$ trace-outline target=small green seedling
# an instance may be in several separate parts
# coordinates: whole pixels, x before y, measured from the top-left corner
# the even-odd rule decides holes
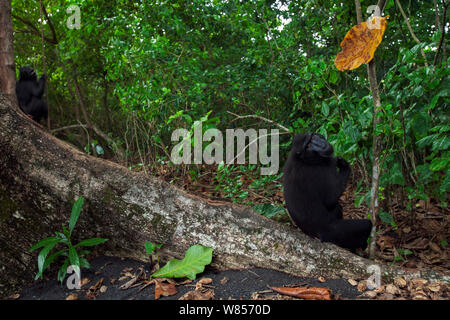
[[[409,255],[413,254],[413,252],[411,250],[407,249],[402,249],[398,248],[397,251],[399,255],[394,256],[393,265],[396,262],[405,262],[406,260],[405,258]]]
[[[156,265],[160,266],[159,265],[159,259],[158,252],[160,248],[161,248],[163,244],[155,244],[149,241],[144,243],[146,251],[150,256],[150,263],[152,267],[153,265],[153,258],[156,257]]]
[[[39,248],[43,247],[38,256],[38,272],[36,275],[35,280],[43,277],[43,273],[55,259],[61,256],[66,257],[58,272],[58,279],[62,284],[65,278],[67,271],[67,269],[71,264],[79,280],[81,278],[80,273],[80,268],[83,267],[90,268],[88,261],[83,257],[91,252],[87,250],[79,250],[82,247],[94,246],[105,242],[109,239],[99,238],[92,238],[84,240],[75,245],[72,244],[71,237],[73,230],[80,215],[84,201],[84,197],[80,197],[74,204],[72,208],[69,224],[69,230],[64,225],[62,226],[63,232],[56,232],[54,237],[48,237],[35,244],[30,250],[31,252]],[[68,246],[50,255],[48,254],[59,244]]]

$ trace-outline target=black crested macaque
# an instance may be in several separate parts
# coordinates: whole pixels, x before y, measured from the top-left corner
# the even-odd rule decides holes
[[[283,170],[284,195],[288,211],[292,219],[303,232],[324,242],[330,242],[354,252],[357,248],[366,249],[367,241],[373,224],[368,219],[348,220],[343,219],[342,208],[338,201],[345,189],[350,172],[350,165],[342,157],[333,157],[333,147],[322,135],[315,133],[307,133],[305,134],[297,134],[294,138],[289,156]]]
[[[39,123],[42,118],[47,119],[48,115],[48,107],[42,98],[43,97],[46,79],[46,74],[42,75],[38,82],[36,72],[30,67],[21,67],[19,73],[19,79],[16,85],[16,93],[19,105],[22,111],[34,120]]]

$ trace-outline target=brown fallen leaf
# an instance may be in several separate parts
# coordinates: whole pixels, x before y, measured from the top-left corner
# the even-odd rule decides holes
[[[311,288],[297,288],[277,287],[269,287],[273,290],[281,294],[287,295],[302,299],[309,300],[331,300],[331,290],[327,288],[309,287]]]
[[[395,285],[391,284],[387,284],[385,288],[385,292],[390,294],[392,295],[396,295],[400,294],[400,291]]]
[[[361,65],[370,62],[373,58],[376,49],[381,42],[387,26],[387,17],[373,17],[369,26],[368,26],[367,22],[363,22],[351,28],[346,35],[340,45],[342,49],[342,51],[338,53],[335,59],[335,64],[338,70],[342,71],[347,70],[352,70],[357,68]]]
[[[434,251],[440,254],[441,254],[441,249],[438,247],[440,246],[435,243],[430,241],[429,243],[429,247]]]
[[[221,284],[223,285],[227,283],[229,279],[227,277],[223,277],[220,281]]]
[[[416,291],[411,293],[413,301],[414,300],[429,300],[428,296],[423,292],[425,291]]]
[[[73,293],[69,295],[64,299],[67,300],[78,300],[78,295],[74,293]]]
[[[101,278],[97,283],[89,288],[87,293],[86,294],[86,298],[90,300],[92,300],[96,297],[98,296],[100,287],[102,286],[104,279],[105,278]]]
[[[17,294],[14,294],[8,297],[8,299],[14,300],[18,300],[16,299],[20,298],[20,294],[19,293],[15,293]]]
[[[428,289],[430,291],[435,293],[440,291],[441,289],[441,284],[438,282],[434,282],[436,283],[433,283],[427,286],[426,289]]]
[[[154,279],[155,281],[155,300],[159,299],[161,295],[164,296],[172,296],[178,293],[177,289],[176,288],[176,284],[172,282],[173,283],[168,282],[164,279],[165,280],[158,279]]]
[[[394,283],[397,287],[401,288],[405,288],[407,284],[406,280],[401,277],[398,277],[394,279]]]
[[[201,285],[206,285],[211,284],[213,280],[210,278],[203,278],[201,279],[197,282],[203,284]]]
[[[184,285],[189,284],[193,282],[194,281],[190,279],[186,279],[188,280],[185,280],[181,282],[176,283],[176,285]]]
[[[352,279],[348,279],[348,281],[352,286],[356,286],[358,283],[356,280]]]
[[[427,248],[429,243],[429,241],[425,238],[418,238],[413,241],[409,243],[403,245],[403,248],[408,249],[420,249],[422,250]]]
[[[138,278],[139,277],[135,276],[133,278],[128,281],[124,284],[119,287],[119,289],[123,290],[127,290],[128,289],[134,284],[135,284]]]
[[[372,299],[376,297],[378,293],[375,291],[366,291],[365,293],[360,296],[365,297]]]
[[[181,297],[180,296],[179,300],[213,300],[215,295],[213,290],[211,289],[205,289],[199,290],[195,289],[197,290],[190,291],[186,293]]]
[[[90,282],[90,279],[88,278],[82,278],[81,281],[80,286],[81,284],[81,288],[82,287]]]
[[[413,286],[411,287],[420,288],[427,284],[428,282],[427,280],[420,278],[415,278],[410,281],[410,284]]]
[[[367,290],[367,280],[363,280],[359,282],[357,286],[357,289],[359,292],[363,292]]]

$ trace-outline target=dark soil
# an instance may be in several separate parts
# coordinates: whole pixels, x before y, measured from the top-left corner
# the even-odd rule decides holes
[[[195,285],[201,278],[211,278],[213,282],[205,287],[214,290],[214,299],[218,300],[223,299],[251,299],[253,294],[259,292],[259,298],[280,299],[290,299],[290,297],[280,296],[270,290],[269,286],[279,287],[284,286],[307,286],[330,288],[335,299],[354,299],[362,293],[343,279],[334,279],[320,282],[316,279],[308,279],[295,277],[284,273],[267,269],[257,268],[238,270],[218,271],[207,266],[205,272],[197,275],[197,279],[190,283],[181,284],[176,286],[178,293],[172,296],[159,298],[163,300],[169,300],[178,299],[187,292],[195,289]],[[139,291],[144,285],[141,280],[137,281],[140,285],[125,290],[118,288],[129,281],[132,277],[140,272],[138,267],[143,267],[146,273],[146,278],[150,275],[149,265],[139,261],[114,257],[99,257],[91,260],[91,269],[82,269],[82,279],[86,278],[91,280],[79,290],[69,290],[64,283],[63,287],[56,279],[56,275],[51,279],[41,280],[29,287],[22,290],[19,299],[24,300],[64,300],[70,295],[76,294],[78,300],[87,300],[86,294],[90,288],[103,278],[103,293],[98,290],[94,300],[154,300],[155,285],[152,284]],[[176,279],[177,283],[184,283],[186,279]]]

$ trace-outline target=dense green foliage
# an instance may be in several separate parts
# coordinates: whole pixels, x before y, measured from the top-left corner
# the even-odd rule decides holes
[[[195,120],[204,119],[203,130],[213,127],[230,128],[233,117],[227,111],[243,115],[260,115],[286,126],[294,132],[317,131],[329,138],[337,154],[350,161],[359,180],[356,205],[368,200],[368,188],[371,177],[372,121],[372,104],[365,66],[346,73],[338,72],[333,62],[341,41],[349,29],[356,24],[354,1],[320,0],[276,1],[264,0],[237,1],[201,0],[186,1],[176,0],[127,1],[123,0],[44,1],[56,34],[56,43],[45,42],[46,65],[49,75],[49,99],[53,126],[59,127],[84,122],[79,110],[80,101],[73,84],[77,82],[90,119],[126,151],[128,166],[139,165],[150,170],[159,164],[167,164],[171,146],[170,135],[173,130],[180,127],[191,129]],[[441,37],[432,0],[401,1],[421,45],[414,42],[394,1],[389,0],[384,13],[390,15],[388,27],[383,41],[375,54],[383,107],[382,120],[375,132],[383,137],[382,175],[380,188],[385,210],[389,210],[393,199],[412,210],[418,200],[435,199],[445,207],[450,188],[449,113],[449,70],[445,49],[435,58]],[[16,61],[18,66],[29,64],[43,71],[38,1],[14,1],[13,5]],[[216,182],[226,195],[243,202],[249,193],[239,185],[242,176],[254,176],[253,189],[258,192],[277,182],[272,178],[258,176],[258,169],[242,166],[222,167],[217,172]],[[79,129],[58,132],[59,136],[90,152],[99,147],[110,157],[114,149],[94,133]],[[70,15],[64,10],[71,4],[79,5],[81,10],[81,29],[68,29],[65,22]],[[247,119],[234,122],[239,127],[270,128],[270,123]],[[280,136],[282,161],[288,152],[291,136]],[[187,170],[194,180],[201,174],[202,167],[192,166]],[[46,38],[52,39],[51,28],[47,21],[44,25]],[[421,55],[419,48],[425,49],[428,67]],[[392,217],[384,212],[381,216],[388,223]],[[364,13],[371,1],[362,1]],[[437,16],[442,20],[442,7]],[[186,170],[178,167],[171,170]]]

